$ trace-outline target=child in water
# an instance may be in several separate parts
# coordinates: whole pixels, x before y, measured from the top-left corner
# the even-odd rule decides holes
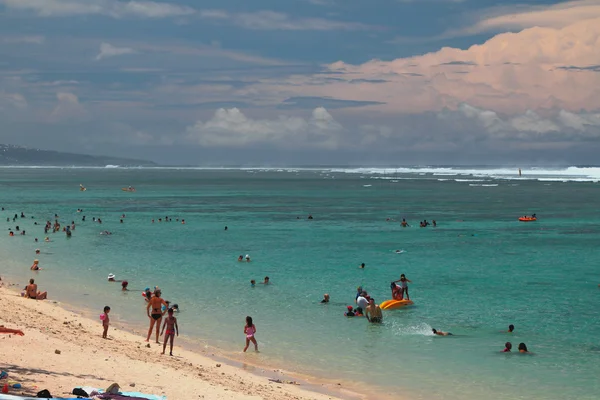
[[[246,324],[244,328],[244,334],[246,334],[246,344],[243,350],[245,353],[249,346],[250,341],[251,342],[253,343],[255,347],[255,351],[258,352],[258,347],[257,342],[254,336],[256,332],[256,328],[254,324],[253,323],[252,317],[248,316],[246,318]]]
[[[407,283],[412,283],[411,281],[406,278],[405,274],[401,274],[401,276],[399,280],[393,282],[400,282],[400,286],[401,290],[400,300],[404,299],[404,295],[406,294],[406,300],[410,300],[408,292],[408,287]]]
[[[101,314],[100,319],[102,320],[103,326],[103,334],[102,338],[107,339],[107,334],[109,326],[109,317],[108,315],[110,311],[110,307],[109,306],[105,306],[103,311],[105,312]]]
[[[170,356],[173,356],[172,352],[173,348],[173,343],[175,335],[179,336],[178,335],[178,330],[177,319],[173,316],[174,312],[173,308],[168,308],[168,317],[166,318],[162,328],[161,335],[164,333],[166,326],[166,334],[164,338],[163,349],[162,353],[164,356],[166,348],[167,341],[170,341]]]

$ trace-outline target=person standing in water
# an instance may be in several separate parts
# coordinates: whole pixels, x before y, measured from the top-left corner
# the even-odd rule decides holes
[[[246,334],[246,344],[243,350],[245,353],[249,346],[250,341],[251,342],[253,343],[255,347],[255,351],[258,352],[258,347],[257,342],[255,338],[256,328],[254,324],[253,323],[252,317],[248,316],[246,318],[246,324],[244,328],[244,334]]]
[[[405,298],[404,297],[404,294],[406,294],[406,300],[410,300],[408,291],[408,287],[407,283],[412,283],[411,281],[406,278],[405,274],[401,274],[401,276],[399,280],[394,281],[394,283],[399,282],[400,282],[401,294],[401,299]]]
[[[165,353],[167,342],[168,340],[170,343],[170,356],[173,356],[173,345],[175,334],[178,336],[178,330],[177,319],[173,315],[174,311],[171,307],[168,311],[168,316],[165,320],[161,333],[161,336],[164,332],[166,326],[166,334],[164,338],[162,355],[166,354]]]
[[[375,304],[375,302],[373,298],[369,298],[369,304],[366,309],[365,314],[364,314],[369,322],[374,323],[382,323],[383,318],[381,309],[380,309],[379,305]]]
[[[148,301],[147,310],[147,314],[150,319],[150,325],[146,341],[148,343],[154,326],[156,323],[156,343],[159,343],[159,333],[161,321],[164,314],[161,309],[164,304],[165,308],[167,305],[165,301],[160,297],[162,292],[158,289],[154,292],[154,296]],[[150,308],[152,310],[150,313]]]

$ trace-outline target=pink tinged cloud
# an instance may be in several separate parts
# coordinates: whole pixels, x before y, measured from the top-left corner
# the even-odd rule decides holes
[[[358,65],[347,64],[342,61],[327,65],[327,73],[304,79],[304,85],[299,84],[302,78],[294,77],[286,88],[290,96],[328,96],[349,100],[386,102],[382,105],[370,106],[370,109],[383,113],[415,113],[440,110],[444,108],[456,109],[461,102],[497,112],[521,114],[527,110],[561,108],[570,111],[588,110],[592,111],[600,108],[600,73],[587,68],[600,65],[600,17],[575,22],[560,28],[530,28],[517,33],[504,33],[497,35],[481,45],[475,45],[465,50],[446,47],[436,52],[414,57],[397,59],[390,61],[374,60]],[[330,80],[331,74],[340,80]],[[372,83],[381,80],[388,81],[384,83]],[[320,80],[319,85],[313,83]]]

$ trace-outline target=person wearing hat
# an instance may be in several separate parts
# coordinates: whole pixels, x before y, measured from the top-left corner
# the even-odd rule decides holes
[[[127,288],[128,284],[128,282],[129,281],[125,280],[123,281],[122,282],[122,291],[128,291],[129,289]]]
[[[115,282],[115,275],[113,273],[109,273],[108,277],[108,281],[111,282]]]
[[[347,308],[347,312],[346,312],[343,314],[347,317],[354,317],[355,315],[353,311],[353,307],[350,305],[348,305]]]

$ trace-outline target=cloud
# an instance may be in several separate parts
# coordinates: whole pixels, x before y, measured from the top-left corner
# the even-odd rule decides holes
[[[344,31],[371,30],[376,28],[365,24],[353,22],[346,22],[320,18],[293,18],[287,14],[268,10],[248,13],[232,13],[222,10],[205,10],[200,12],[201,18],[225,22],[244,28],[254,30],[281,30],[298,31],[302,30],[321,31],[331,31],[340,30]]]
[[[7,43],[14,43],[33,44],[37,44],[39,45],[45,43],[45,37],[40,35],[27,35],[23,36],[15,36],[1,37],[0,42]]]
[[[417,113],[440,110],[444,108],[456,109],[462,103],[497,112],[519,114],[524,110],[561,109],[572,112],[600,110],[600,75],[594,70],[600,63],[600,18],[583,20],[561,28],[530,28],[517,33],[501,33],[482,44],[474,45],[465,50],[447,47],[435,52],[417,56],[386,61],[374,59],[356,66],[341,61],[326,65],[324,71],[310,76],[292,76],[286,81],[261,82],[261,92],[281,93],[287,97],[327,97],[355,101],[370,101],[383,103],[373,106],[372,110],[389,115],[400,112]],[[375,83],[384,80],[385,84]]]
[[[281,115],[276,119],[255,119],[249,118],[236,108],[226,109],[222,108],[217,110],[212,118],[206,122],[198,121],[192,126],[188,127],[186,131],[188,139],[193,142],[208,147],[240,147],[255,144],[277,145],[290,148],[299,145],[319,148],[334,149],[340,145],[341,139],[340,135],[344,129],[329,113],[325,108],[319,107],[313,110],[310,118],[306,119],[299,117]]]
[[[67,92],[57,92],[56,96],[58,103],[50,114],[49,119],[50,122],[77,122],[89,119],[89,113],[80,103],[78,98],[75,94]]]
[[[317,107],[323,107],[329,109],[335,109],[353,107],[360,107],[383,104],[379,102],[369,101],[358,101],[338,99],[323,97],[292,97],[284,100],[278,107],[282,109],[305,109]]]
[[[492,138],[511,139],[531,139],[551,141],[578,138],[600,138],[600,114],[580,113],[574,113],[563,110],[548,112],[543,116],[529,109],[522,114],[501,117],[494,111],[482,109],[466,104],[461,104],[456,111],[446,110],[439,113],[437,117],[442,120],[451,121],[456,115],[471,121],[486,132],[492,134]]]
[[[12,10],[33,12],[40,17],[62,17],[86,15],[101,15],[116,18],[162,18],[184,16],[197,12],[193,9],[186,6],[180,6],[167,3],[148,1],[89,0],[0,0],[0,4]]]
[[[99,54],[95,57],[96,60],[100,60],[104,58],[108,58],[121,55],[135,53],[134,49],[126,47],[119,47],[113,46],[108,43],[103,42],[100,46],[100,50]]]
[[[11,111],[16,109],[19,110],[25,109],[28,107],[28,103],[24,96],[19,93],[8,93],[0,90],[0,111]]]
[[[520,30],[535,27],[543,27],[561,29],[582,20],[600,18],[600,3],[596,0],[579,0],[560,3],[549,6],[517,6],[517,12],[514,6],[508,7],[498,7],[480,12],[475,23],[466,28],[447,32],[441,37],[447,37],[471,35],[486,32],[494,32],[510,30]]]

